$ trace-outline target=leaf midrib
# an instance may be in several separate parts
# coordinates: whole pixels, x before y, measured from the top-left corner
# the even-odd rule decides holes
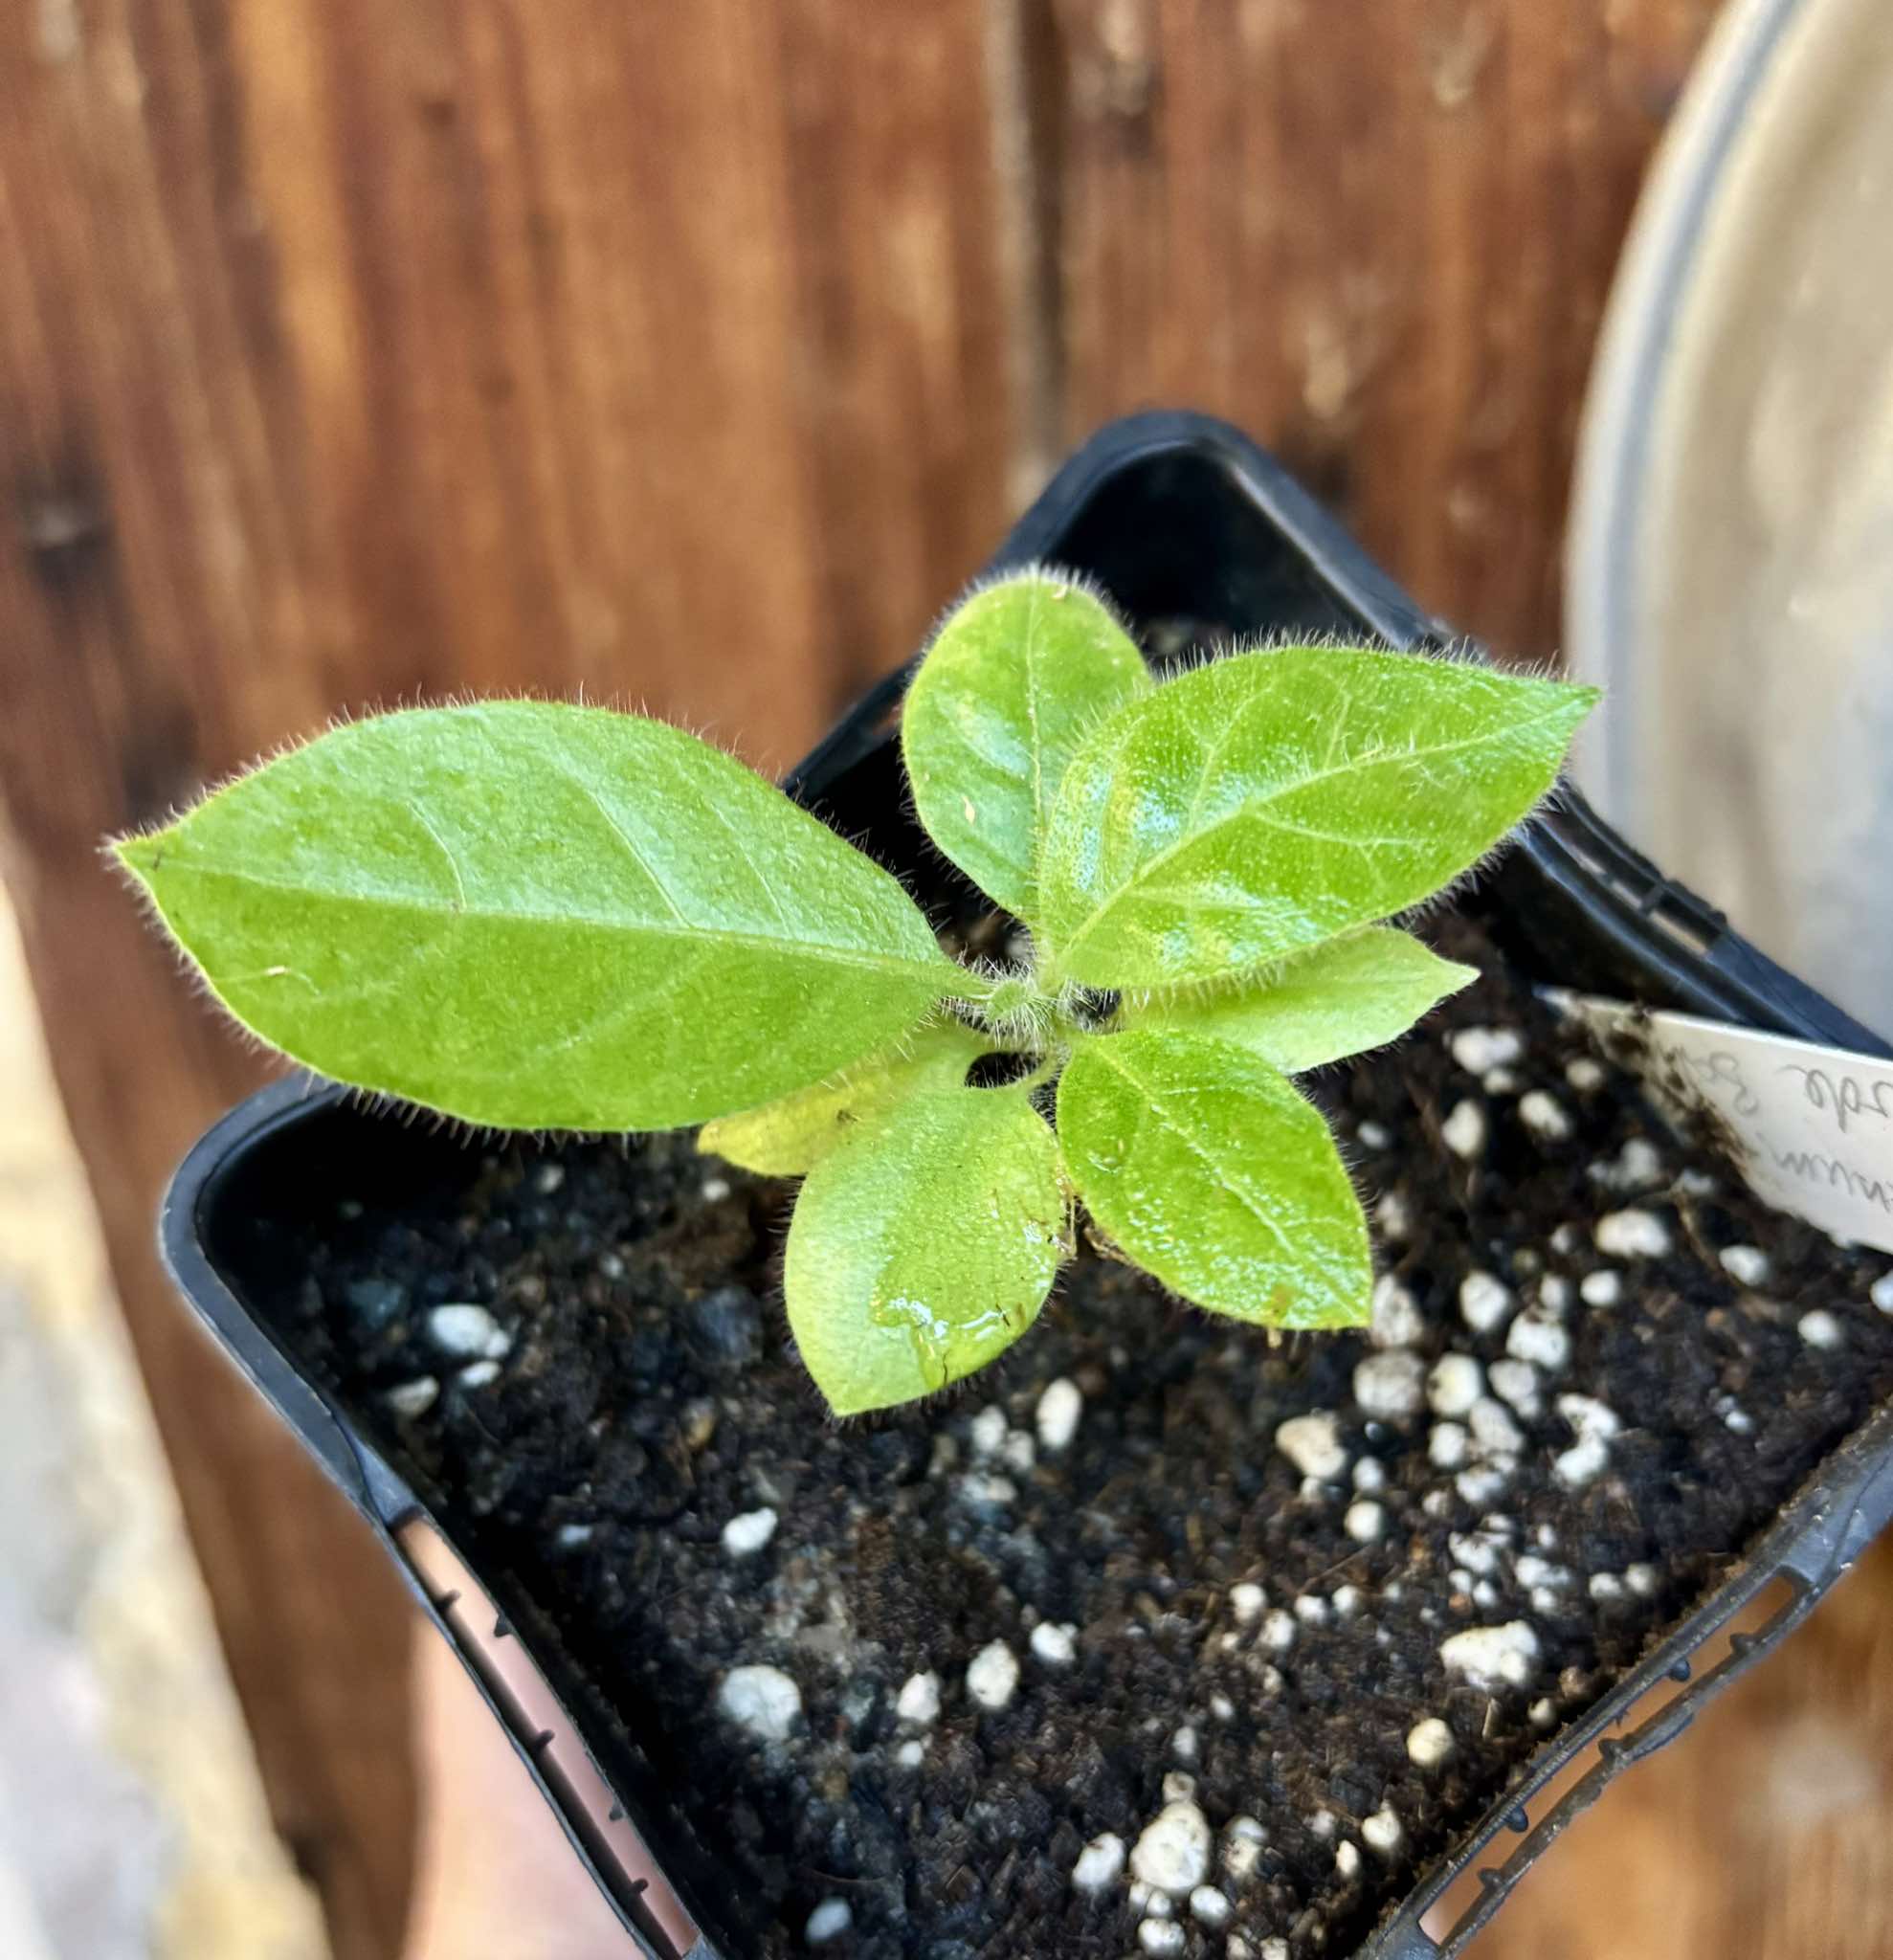
[[[340,905],[351,905],[422,916],[429,920],[587,927],[632,936],[688,942],[711,940],[735,948],[776,953],[801,951],[861,969],[908,974],[950,972],[965,975],[969,991],[976,991],[979,977],[940,954],[935,957],[879,954],[824,940],[746,932],[691,923],[634,920],[575,910],[545,911],[472,906],[385,892],[345,892],[329,887],[261,878],[255,872],[198,859],[172,862],[171,873],[212,878]]]
[[[1109,1038],[1097,1043],[1092,1053],[1125,1081],[1169,1132],[1206,1169],[1213,1180],[1240,1204],[1271,1235],[1286,1256],[1293,1257],[1293,1247],[1286,1232],[1270,1216],[1259,1208],[1247,1187],[1233,1182],[1217,1161],[1172,1117],[1150,1084],[1110,1052]]]
[[[1269,804],[1325,781],[1396,761],[1422,761],[1466,748],[1512,740],[1557,718],[1562,704],[1555,702],[1540,715],[1509,724],[1500,736],[1486,731],[1421,747],[1380,750],[1349,758],[1346,763],[1311,772],[1249,798],[1208,824],[1178,838],[1139,867],[1132,879],[1120,885],[1090,911],[1077,931],[1058,949],[1057,960],[1063,966],[1117,902],[1136,888],[1153,880],[1169,862],[1236,822],[1264,814]],[[1357,840],[1333,839],[1353,848]]]

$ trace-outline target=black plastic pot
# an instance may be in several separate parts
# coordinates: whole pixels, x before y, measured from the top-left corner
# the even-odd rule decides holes
[[[634,1733],[574,1716],[589,1701],[549,1624],[508,1572],[467,1571],[436,1518],[370,1443],[353,1416],[302,1371],[260,1312],[273,1215],[284,1194],[365,1167],[396,1185],[417,1153],[448,1147],[299,1079],[256,1095],[207,1133],[180,1169],[163,1209],[162,1245],[177,1284],[237,1362],[368,1522],[472,1674],[562,1819],[577,1852],[649,1953],[741,1960],[745,1949],[727,1881],[698,1853],[665,1840],[658,1779]],[[1157,412],[1110,425],[1077,454],[1015,528],[994,564],[1048,560],[1095,575],[1132,618],[1203,617],[1251,632],[1325,631],[1409,647],[1444,644],[1453,635],[1419,611],[1274,461],[1231,428],[1198,416]],[[1380,1927],[1363,1951],[1374,1960],[1426,1960],[1459,1951],[1549,1841],[1625,1766],[1675,1737],[1705,1699],[1770,1651],[1809,1611],[1893,1513],[1893,1411],[1882,1411],[1837,1447],[1748,1560],[1623,1682],[1546,1746],[1527,1772]],[[1703,902],[1662,878],[1573,796],[1514,849],[1471,902],[1529,975],[1882,1055],[1885,1044],[1750,947]],[[880,684],[790,778],[791,791],[896,868],[920,861],[924,843],[907,813],[893,732],[905,672]],[[1691,1658],[1779,1577],[1789,1581],[1787,1599],[1699,1677]],[[1442,1941],[1422,1931],[1422,1917],[1464,1871],[1477,1866],[1483,1886]],[[1664,1705],[1623,1730],[1627,1711],[1663,1682],[1677,1687]],[[1577,1765],[1583,1772],[1551,1802],[1547,1789]]]

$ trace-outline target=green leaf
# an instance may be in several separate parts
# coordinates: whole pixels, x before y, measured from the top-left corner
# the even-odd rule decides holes
[[[1059,1083],[1057,1121],[1070,1177],[1095,1220],[1126,1255],[1188,1302],[1244,1321],[1291,1329],[1363,1325],[1370,1317],[1371,1268],[1366,1222],[1325,1120],[1278,1070],[1246,1050],[1197,1033],[1130,1031],[1086,1041],[1078,1048]]]
[[[1551,787],[1574,728],[1597,698],[1595,690],[1404,654],[1303,645],[1234,656],[1180,676],[1118,711],[1088,739],[1062,782],[1042,855],[1040,945],[1054,978],[1101,988],[1142,989],[1207,979],[1271,961],[1411,905],[1439,890],[1494,846]]]
[[[1033,569],[976,591],[951,614],[931,645],[906,696],[902,724],[902,754],[922,823],[944,853],[999,905],[1031,923],[1037,910],[1036,857],[1056,790],[1085,733],[1112,710],[1153,685],[1138,649],[1101,602],[1067,576]]]
[[[603,709],[518,701],[396,713],[341,727],[220,790],[167,829],[118,847],[221,1002],[262,1039],[322,1074],[489,1125],[611,1129],[669,1127],[748,1106],[832,1074],[919,1023],[939,999],[979,985],[940,952],[926,922],[898,881],[733,759],[679,728]]]
[[[1126,1028],[1171,1029],[1213,1036],[1247,1049],[1283,1073],[1294,1074],[1382,1045],[1403,1035],[1439,1001],[1480,977],[1476,969],[1441,959],[1416,938],[1396,928],[1375,924],[1320,945],[1258,976],[1191,992],[1159,993],[1125,1005],[1120,1023]]]
[[[919,1094],[860,1126],[849,1142],[818,1162],[802,1187],[789,1234],[785,1264],[787,1313],[804,1362],[835,1412],[843,1416],[917,1399],[974,1371],[1009,1347],[1036,1319],[1065,1253],[1067,1207],[1056,1141],[1046,1124],[1019,1090],[955,1089]]]
[[[836,1077],[757,1108],[720,1118],[702,1126],[698,1147],[757,1173],[774,1176],[800,1175],[855,1133],[860,1125],[883,1114],[916,1092],[960,1087],[973,1062],[995,1048],[993,1039],[956,1021],[945,1020],[927,1025],[895,1048],[884,1050]]]

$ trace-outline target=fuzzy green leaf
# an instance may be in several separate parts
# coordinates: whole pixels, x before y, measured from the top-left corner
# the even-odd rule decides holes
[[[1204,1034],[1247,1049],[1284,1073],[1294,1074],[1382,1045],[1404,1034],[1440,1001],[1478,978],[1478,969],[1441,959],[1416,938],[1397,928],[1375,924],[1324,943],[1261,974],[1236,984],[1186,992],[1161,993],[1125,1005],[1121,1025]]]
[[[118,847],[218,998],[259,1037],[320,1073],[487,1125],[608,1129],[668,1127],[746,1107],[832,1074],[919,1023],[939,999],[978,984],[941,953],[924,918],[896,880],[733,758],[669,725],[601,709],[519,701],[397,713],[342,727],[218,791],[167,829]]]
[[[1284,647],[1224,658],[1173,679],[1118,711],[1089,737],[1065,774],[1041,856],[1041,939],[1054,977],[1102,988],[1144,989],[1209,979],[1275,960],[1419,902],[1444,887],[1496,844],[1551,788],[1574,728],[1597,698],[1596,690],[1409,655],[1326,647]]]
[[[1153,685],[1140,653],[1104,605],[1067,577],[1033,569],[976,591],[950,615],[931,645],[906,696],[902,722],[902,754],[921,820],[942,851],[1001,906],[1031,923],[1037,912],[1037,855],[1056,789],[1085,734],[1111,711]]]
[[[992,1039],[956,1021],[945,1020],[926,1026],[898,1046],[869,1058],[837,1077],[753,1109],[720,1118],[702,1126],[698,1147],[752,1171],[773,1176],[800,1175],[854,1134],[860,1125],[883,1114],[916,1092],[960,1087],[973,1062],[995,1047]]]
[[[1008,1348],[1036,1319],[1065,1253],[1067,1208],[1057,1145],[1047,1125],[1018,1090],[954,1089],[918,1094],[858,1127],[848,1143],[817,1163],[800,1191],[786,1247],[785,1282],[789,1319],[804,1362],[835,1414],[847,1415],[915,1400],[976,1370]]]
[[[1111,1035],[1080,1044],[1059,1082],[1057,1118],[1070,1178],[1093,1217],[1123,1252],[1186,1301],[1244,1321],[1283,1328],[1328,1328],[1364,1325],[1370,1317],[1371,1268],[1366,1222],[1325,1120],[1280,1072],[1253,1053],[1203,1035],[1150,1030]]]

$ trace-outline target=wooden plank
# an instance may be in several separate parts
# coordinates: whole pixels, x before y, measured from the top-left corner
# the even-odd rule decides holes
[[[1879,1877],[1889,1861],[1887,1762],[1893,1751],[1893,1539],[1882,1539],[1779,1653],[1699,1717],[1677,1746],[1629,1771],[1520,1887],[1498,1923],[1472,1949],[1478,1960],[1555,1954],[1562,1960],[1669,1960],[1684,1955],[1741,1954],[1752,1960],[1878,1960],[1893,1949],[1893,1875]]]
[[[1557,647],[1558,553],[1576,417],[1601,306],[1643,167],[1715,7],[1714,0],[1608,0],[1569,8],[1518,0],[1057,0],[1053,69],[1036,96],[1061,183],[1057,250],[1068,432],[1149,403],[1198,406],[1230,417],[1278,451],[1425,603],[1505,650],[1541,657]]]
[[[261,1073],[184,989],[94,855],[101,833],[152,818],[210,778],[340,709],[469,687],[616,696],[707,725],[767,766],[792,759],[860,679],[896,659],[1000,527],[1010,413],[978,11],[949,2],[866,11],[827,0],[646,9],[605,0],[46,0],[0,21],[0,429],[9,521],[0,553],[0,779],[9,868],[63,1090],[278,1821],[320,1884],[343,1960],[392,1953],[406,1914],[415,1793],[405,1737],[408,1609],[352,1521],[188,1324],[157,1271],[149,1237],[159,1184],[195,1131]]]

